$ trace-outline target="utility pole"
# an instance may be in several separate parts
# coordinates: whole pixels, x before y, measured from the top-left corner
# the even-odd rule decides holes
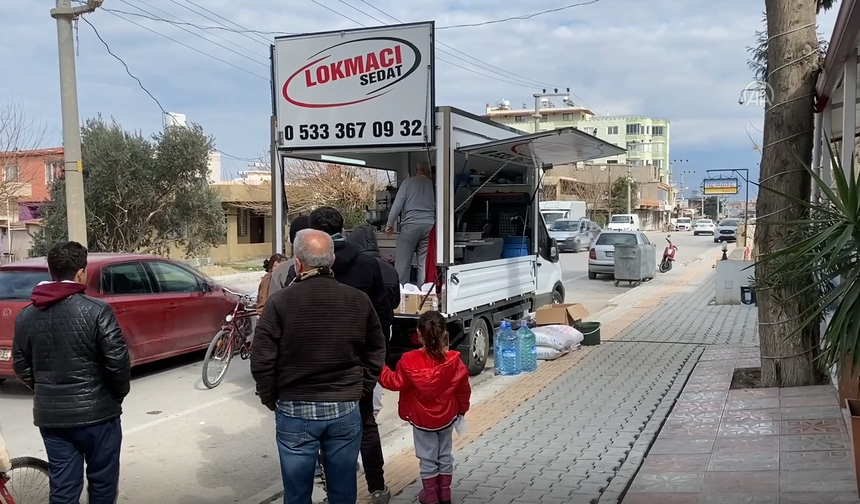
[[[626,182],[627,188],[627,214],[632,214],[632,187],[633,179],[631,175],[631,169],[628,165]]]
[[[93,12],[102,4],[104,0],[88,0],[86,4],[76,7],[71,7],[71,0],[56,0],[56,7],[50,11],[52,18],[56,19],[57,25],[61,97],[64,167],[68,236],[69,240],[78,242],[85,246],[88,246],[81,152],[80,123],[78,105],[75,58],[75,44],[73,22],[81,15]]]
[[[557,88],[555,88],[553,93],[547,93],[547,89],[543,89],[541,93],[536,93],[533,95],[535,99],[534,118],[534,133],[538,133],[540,130],[540,124],[542,117],[540,110],[541,98],[552,97],[562,97],[566,102],[569,98],[569,88],[567,88],[567,93],[559,93]]]

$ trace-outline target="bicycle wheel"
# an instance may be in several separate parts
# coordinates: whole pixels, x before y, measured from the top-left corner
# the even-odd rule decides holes
[[[5,475],[10,479],[5,483],[5,487],[15,504],[43,504],[48,502],[50,497],[50,480],[48,468],[48,462],[37,458],[30,457],[12,458],[12,469]]]
[[[204,363],[202,373],[202,379],[204,384],[207,388],[212,389],[218,386],[224,378],[234,353],[234,339],[233,331],[221,330],[215,335],[208,348],[204,359]],[[214,378],[210,375],[211,368],[218,369],[217,365],[221,366],[220,371],[216,371]]]

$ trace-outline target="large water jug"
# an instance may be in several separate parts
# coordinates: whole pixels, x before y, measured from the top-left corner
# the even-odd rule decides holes
[[[535,372],[537,369],[537,361],[536,338],[535,334],[530,330],[526,321],[521,319],[517,333],[519,341],[521,365],[523,372]]]
[[[509,376],[521,374],[522,369],[520,355],[519,337],[511,328],[511,324],[507,321],[503,321],[495,338],[494,347],[496,352],[494,358],[494,365],[496,374]]]

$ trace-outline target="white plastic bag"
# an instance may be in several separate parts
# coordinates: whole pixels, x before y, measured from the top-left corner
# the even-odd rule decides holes
[[[554,360],[566,354],[568,351],[561,350],[554,348],[546,346],[536,346],[536,356],[537,360],[541,360],[548,361]]]
[[[536,346],[540,346],[553,348],[557,350],[568,351],[573,349],[584,340],[584,335],[573,327],[562,325],[548,325],[536,327],[532,330],[536,338]]]
[[[0,434],[0,473],[8,472],[11,468],[11,460],[1,433]]]
[[[464,416],[461,415],[456,418],[453,425],[455,430],[458,435],[464,435],[468,432],[468,427]]]

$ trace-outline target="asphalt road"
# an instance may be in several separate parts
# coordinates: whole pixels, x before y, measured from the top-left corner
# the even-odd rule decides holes
[[[614,281],[609,277],[601,275],[595,280],[589,280],[587,275],[588,251],[577,253],[563,253],[561,256],[566,294],[565,299],[566,303],[582,303],[591,314],[595,314],[609,306],[611,299],[631,288],[624,282],[615,288]],[[658,262],[666,245],[665,237],[670,234],[673,241],[679,248],[675,258],[679,264],[695,259],[707,250],[718,246],[711,236],[693,236],[692,232],[672,233],[655,232],[647,234],[651,242],[657,244],[657,258]]]
[[[174,504],[211,504],[238,501],[251,496],[277,482],[280,478],[277,454],[273,440],[274,430],[272,414],[261,405],[255,395],[247,361],[234,360],[222,385],[209,391],[201,384],[202,352],[134,369],[131,393],[124,404],[121,502],[144,502]],[[32,394],[22,386],[8,382],[0,387],[0,426],[12,456],[45,456],[42,441],[36,428],[32,424]],[[587,280],[587,253],[562,255],[568,302],[583,302],[591,313],[596,313],[608,305],[611,299],[630,288],[623,285],[615,289],[612,280]],[[692,260],[715,245],[710,237],[675,234],[679,263]],[[395,394],[385,393],[384,408],[379,417],[382,435],[391,434],[403,423],[397,418]],[[257,282],[232,286],[249,292],[257,287]],[[662,247],[664,232],[648,235]],[[488,379],[491,372],[474,378],[475,385]]]

